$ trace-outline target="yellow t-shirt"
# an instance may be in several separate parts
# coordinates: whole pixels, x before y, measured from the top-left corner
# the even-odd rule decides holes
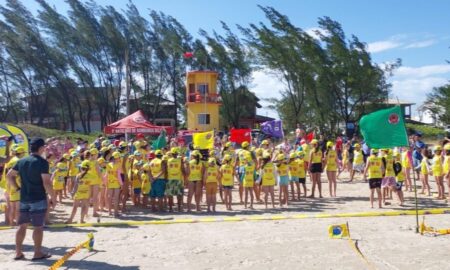
[[[337,157],[337,154],[335,150],[328,150],[326,158],[327,163],[326,164],[326,171],[337,171],[337,165],[336,161]]]
[[[305,160],[306,162],[310,162],[310,157],[311,147],[307,144],[306,143],[301,145],[303,151],[305,155]]]
[[[66,167],[65,169],[56,169],[56,172],[55,170],[52,184],[54,190],[56,191],[63,190],[64,188],[65,178],[67,175],[67,173],[68,171]]]
[[[77,182],[78,184],[76,192],[74,196],[74,199],[77,200],[86,200],[90,198],[90,181],[85,177],[84,177],[80,179],[80,177],[77,177]]]
[[[218,169],[216,165],[212,166],[208,166],[207,168],[206,175],[206,183],[217,183]]]
[[[312,159],[311,163],[314,164],[322,163],[322,151],[320,150],[316,152],[313,152],[312,157]],[[312,151],[314,151],[313,149]]]
[[[118,171],[121,170],[121,162],[117,163],[109,162],[106,168],[108,179],[107,188],[110,189],[116,189],[120,188],[120,181],[118,177]]]
[[[305,161],[306,160],[300,159],[298,160],[299,172],[299,178],[301,179],[306,178]]]
[[[69,176],[72,177],[76,177],[79,172],[79,167],[81,163],[81,162],[80,158],[76,157],[77,158],[73,158],[69,163]]]
[[[354,155],[353,164],[355,165],[359,165],[364,164],[364,159],[363,155],[362,150],[354,150]]]
[[[162,160],[158,158],[154,158],[150,163],[151,170],[152,176],[156,179],[154,180],[158,179],[156,178],[162,171]],[[159,179],[163,179],[164,177],[165,176],[161,175],[157,178]]]
[[[239,164],[240,166],[244,166],[246,161],[248,161],[250,160],[252,156],[250,151],[242,149],[241,149],[238,154],[239,160]]]
[[[137,169],[133,169],[131,172],[131,177],[132,185],[133,189],[137,189],[141,188],[141,183],[139,179],[139,170]]]
[[[262,186],[274,186],[276,183],[275,175],[274,174],[275,170],[274,166],[272,162],[268,162],[261,170],[262,170]]]
[[[148,174],[147,172],[146,172],[141,173],[142,186],[141,184],[142,193],[145,195],[150,193],[151,187],[151,186]]]
[[[289,176],[292,177],[300,177],[299,172],[299,163],[297,159],[294,160],[289,162]]]
[[[287,176],[288,174],[288,166],[287,164],[283,162],[284,163],[282,163],[278,165],[277,166],[277,171],[279,176]]]
[[[411,167],[411,166],[408,155],[408,152],[403,152],[402,155],[402,167],[406,169],[412,168]]]
[[[190,161],[189,162],[189,166],[190,172],[189,177],[189,181],[197,181],[202,180],[202,166],[203,166],[202,162],[199,162],[198,165],[196,160],[192,160]]]
[[[177,180],[181,181],[182,179],[182,172],[181,170],[182,162],[180,158],[170,158],[167,163],[168,175],[168,179],[171,180]]]
[[[228,164],[225,164],[221,166],[220,170],[222,175],[221,180],[222,185],[225,186],[233,186],[233,170],[234,170],[233,166]]]
[[[369,173],[369,179],[383,178],[382,177],[382,161],[380,157],[372,156],[371,155],[368,159],[369,167],[368,169]]]
[[[427,157],[423,157],[422,161],[421,162],[421,173],[424,175],[428,175],[429,173],[428,163],[428,159]]]
[[[9,184],[7,180],[6,182],[6,191],[8,192],[11,203],[12,202],[20,201],[20,191],[13,189]],[[15,166],[20,159],[19,158],[15,156],[6,164],[4,170],[7,171],[8,171]],[[21,187],[21,181],[20,176],[17,176],[15,180],[18,187]]]
[[[90,182],[90,185],[100,185],[102,181],[101,177],[98,173],[97,171],[97,167],[98,165],[96,160],[90,160],[89,163],[90,163],[89,168],[89,170],[85,177],[86,178],[88,178]]]
[[[444,174],[443,170],[442,161],[442,157],[438,155],[435,155],[433,159],[433,163],[432,168],[433,176],[442,176]]]
[[[444,174],[447,174],[449,172],[449,168],[450,156],[445,156],[444,159],[443,170]]]
[[[403,166],[401,170],[398,174],[397,173],[396,180],[397,182],[401,182],[405,181],[406,177],[405,172]],[[400,163],[401,166],[401,162],[396,162],[399,163]]]
[[[394,163],[394,159],[393,159],[392,155],[389,155],[385,157],[386,163],[385,177],[395,177],[395,172],[393,168]]]
[[[254,185],[254,177],[255,167],[252,163],[244,166],[245,172],[244,178],[243,181],[243,187],[253,187]],[[286,166],[287,168],[287,165]]]

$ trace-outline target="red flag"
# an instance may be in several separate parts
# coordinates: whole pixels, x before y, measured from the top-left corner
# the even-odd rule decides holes
[[[184,58],[192,58],[194,56],[193,52],[186,52],[183,54]]]
[[[315,136],[315,132],[313,131],[309,133],[308,133],[305,138],[308,143],[312,141],[313,140]]]
[[[251,137],[251,129],[231,129],[230,132],[230,136],[229,140],[232,142],[234,142],[240,144],[245,141],[251,143],[252,138]]]

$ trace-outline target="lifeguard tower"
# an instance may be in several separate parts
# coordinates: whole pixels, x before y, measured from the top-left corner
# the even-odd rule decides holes
[[[186,92],[187,127],[189,130],[204,131],[209,131],[214,129],[219,130],[219,108],[221,104],[219,95],[217,89],[217,85],[218,73],[213,71],[191,71],[187,73]]]

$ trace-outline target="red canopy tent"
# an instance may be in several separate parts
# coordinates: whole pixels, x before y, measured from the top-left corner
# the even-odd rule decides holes
[[[170,136],[173,132],[173,127],[169,126],[160,126],[154,125],[147,120],[141,110],[139,110],[134,113],[121,119],[118,121],[107,126],[105,126],[104,131],[105,134],[136,134],[140,133],[150,135],[159,135],[163,129]]]

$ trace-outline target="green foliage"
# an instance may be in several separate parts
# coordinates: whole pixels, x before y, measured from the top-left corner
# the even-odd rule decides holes
[[[79,133],[69,132],[65,132],[60,130],[44,128],[29,124],[14,124],[14,125],[19,127],[25,131],[25,132],[30,138],[35,137],[47,138],[58,137],[64,138],[69,136],[72,140],[76,138],[80,138],[84,140],[86,140],[90,142],[94,141],[99,134],[93,133],[88,135]]]
[[[427,95],[427,99],[423,105],[423,109],[428,109],[432,114],[437,116],[438,120],[444,124],[450,124],[450,84],[442,86],[433,88],[432,92]]]
[[[423,137],[430,139],[442,139],[446,134],[445,130],[440,128],[430,126],[426,125],[420,125],[407,123],[406,126],[409,131],[414,132],[418,132],[422,133]]]

